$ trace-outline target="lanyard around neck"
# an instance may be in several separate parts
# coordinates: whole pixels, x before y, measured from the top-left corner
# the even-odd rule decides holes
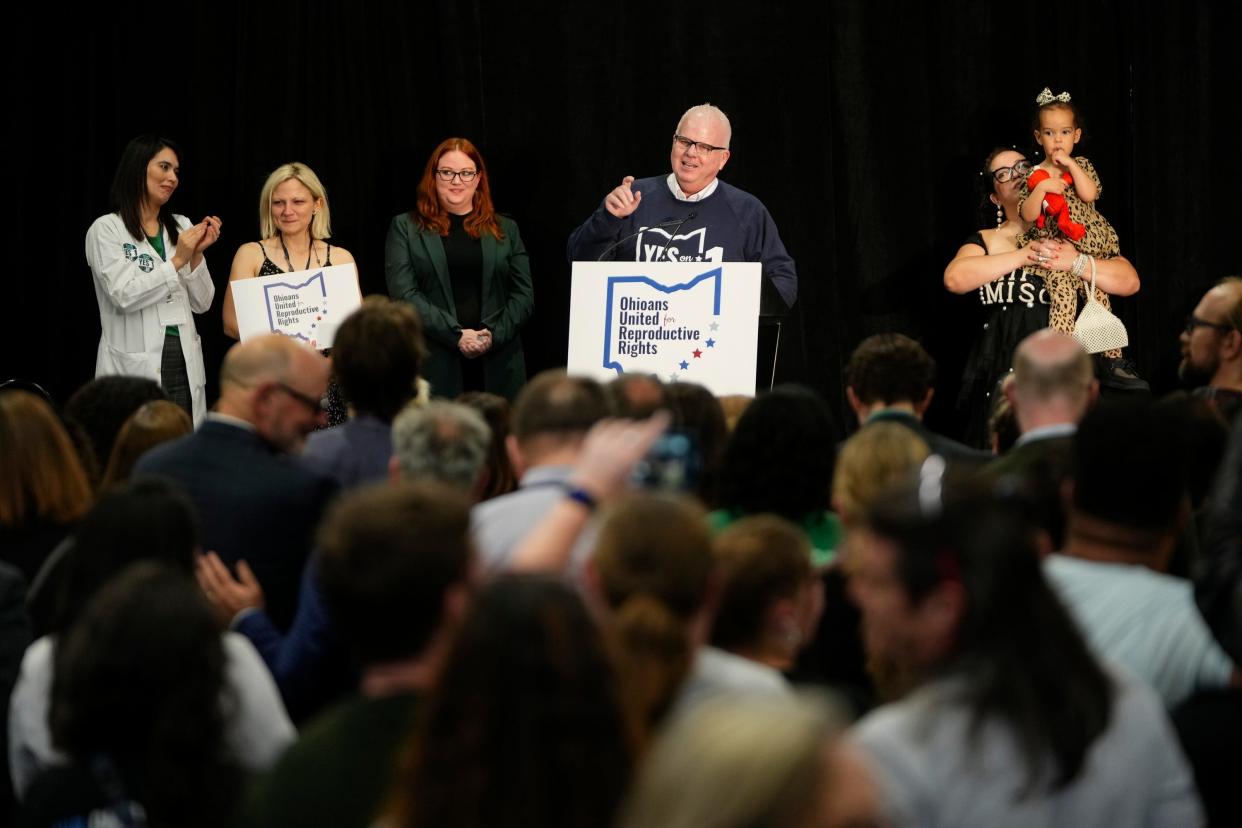
[[[293,272],[293,267],[290,258],[289,251],[284,241],[282,233],[279,238],[289,272]],[[312,237],[310,241],[306,263],[303,269],[310,270],[311,257],[314,250],[314,238]]]

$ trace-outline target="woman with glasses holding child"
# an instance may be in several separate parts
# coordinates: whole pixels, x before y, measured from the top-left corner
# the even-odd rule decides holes
[[[966,442],[978,447],[987,447],[987,423],[998,381],[1011,370],[1014,350],[1026,336],[1049,325],[1049,297],[1042,278],[1026,270],[1027,264],[1069,273],[1078,253],[1071,244],[1052,239],[1036,240],[1024,247],[1017,246],[1017,238],[1029,228],[1018,212],[1017,203],[1022,184],[1034,166],[1017,149],[997,148],[989,154],[979,174],[982,209],[995,210],[995,227],[983,228],[965,241],[944,272],[944,285],[955,294],[977,293],[983,312],[978,333],[967,360],[957,407],[968,415]],[[1099,287],[1111,295],[1129,296],[1139,289],[1139,278],[1131,263],[1122,256],[1097,260]]]
[[[433,150],[418,186],[416,209],[394,217],[387,237],[385,267],[389,295],[412,304],[422,318],[429,352],[422,373],[435,396],[452,398],[464,391],[487,391],[512,399],[525,381],[525,364],[519,334],[533,310],[533,293],[528,257],[515,222],[494,212],[486,166],[477,148],[466,138],[448,138]]]

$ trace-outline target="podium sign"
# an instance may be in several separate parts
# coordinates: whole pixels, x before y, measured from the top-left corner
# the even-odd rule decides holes
[[[231,285],[241,341],[254,336],[275,332],[287,335],[320,350],[331,347],[336,330],[346,317],[361,306],[361,295],[355,266],[351,263],[315,269],[233,281]]]
[[[652,374],[666,382],[693,381],[718,395],[755,393],[757,333],[762,265],[756,263],[664,262],[573,262],[569,341],[567,371],[607,381],[625,372]]]

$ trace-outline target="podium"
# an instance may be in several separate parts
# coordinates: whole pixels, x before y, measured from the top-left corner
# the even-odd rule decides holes
[[[718,396],[733,394],[755,395],[756,386],[758,333],[762,276],[760,263],[664,262],[609,262],[577,262],[573,263],[567,366],[569,373],[590,376],[606,382],[623,373],[653,374],[666,383],[693,382],[704,386]]]

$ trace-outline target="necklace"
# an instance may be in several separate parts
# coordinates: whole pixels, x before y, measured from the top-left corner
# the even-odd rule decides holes
[[[281,245],[288,269],[288,272],[293,272],[294,269],[292,265],[289,252],[282,234],[281,233],[280,238]],[[317,254],[313,252],[315,247],[313,238],[311,238],[306,262],[303,270],[310,270],[311,257],[313,253],[315,257],[316,265],[319,261]]]

